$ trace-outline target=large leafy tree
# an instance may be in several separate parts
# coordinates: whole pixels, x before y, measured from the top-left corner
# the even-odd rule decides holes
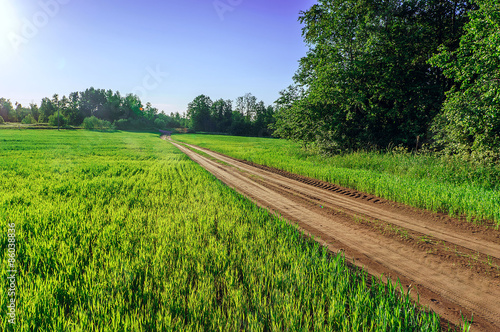
[[[41,105],[39,110],[40,112],[39,118],[39,122],[47,122],[50,116],[51,116],[57,113],[59,105],[59,96],[56,94],[54,94],[52,99],[47,98],[47,97],[42,99]]]
[[[246,118],[249,123],[251,121],[255,119],[257,104],[258,106],[257,98],[250,93],[246,93],[245,95],[237,98],[236,101],[236,108],[235,110],[241,113]]]
[[[413,145],[417,137],[425,135],[432,120],[439,110],[449,83],[441,74],[440,70],[428,64],[428,60],[441,44],[455,49],[469,4],[466,0],[320,0],[306,12],[302,12],[299,20],[304,24],[303,36],[309,48],[307,56],[301,59],[299,69],[294,78],[295,86],[283,91],[278,103],[277,122],[275,126],[277,135],[307,142],[315,142],[330,150],[339,150],[364,148],[372,146],[381,147],[391,144]]]
[[[211,118],[211,109],[213,103],[209,96],[202,95],[198,95],[192,102],[188,104],[188,108],[187,115],[191,122],[191,127],[196,131],[213,131],[213,126]]]
[[[12,103],[9,99],[1,98],[0,99],[0,116],[6,121],[13,121],[13,120],[9,118],[14,114],[15,114],[15,111],[13,107]]]
[[[436,118],[435,129],[438,134],[438,143],[442,143],[450,152],[469,153],[482,155],[489,154],[498,157],[500,152],[500,4],[497,0],[474,0],[478,7],[469,13],[470,21],[465,27],[465,32],[460,41],[460,46],[456,51],[444,47],[430,62],[443,68],[445,75],[457,83],[447,94],[447,98],[443,108],[443,112]]]
[[[216,130],[219,132],[228,132],[231,125],[232,115],[233,110],[232,109],[232,100],[225,100],[221,98],[213,102],[211,109],[211,117],[215,124]]]

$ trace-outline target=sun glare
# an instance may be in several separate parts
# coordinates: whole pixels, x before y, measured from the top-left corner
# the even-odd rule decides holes
[[[14,53],[14,49],[10,42],[12,34],[19,34],[18,27],[18,21],[17,12],[13,4],[14,2],[11,0],[0,0],[0,46],[2,50],[0,53],[0,60],[5,60],[8,55]]]
[[[14,31],[16,24],[17,19],[16,16],[16,11],[13,5],[11,0],[0,0],[0,37],[1,35],[3,40],[3,38],[7,38],[9,33]]]

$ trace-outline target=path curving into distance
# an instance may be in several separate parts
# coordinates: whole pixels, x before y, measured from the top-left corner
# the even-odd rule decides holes
[[[421,304],[429,307],[445,319],[455,324],[461,324],[461,314],[474,317],[473,331],[500,331],[500,232],[486,229],[446,217],[402,206],[373,196],[320,181],[242,161],[202,148],[187,144],[182,145],[170,140],[179,149],[227,185],[248,197],[257,204],[279,214],[293,222],[333,252],[343,251],[347,259],[376,277],[384,276],[394,281],[399,278],[405,290],[411,289],[412,296],[420,299]],[[185,146],[205,153],[208,157],[190,150]]]

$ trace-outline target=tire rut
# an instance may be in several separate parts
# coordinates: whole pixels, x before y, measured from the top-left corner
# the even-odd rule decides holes
[[[444,226],[432,225],[427,221],[382,208],[384,201],[375,197],[354,191],[345,190],[334,185],[308,179],[303,181],[255,167],[229,157],[196,146],[188,145],[230,165],[222,165],[173,142],[172,143],[195,161],[229,186],[249,197],[260,205],[293,218],[314,232],[334,239],[364,256],[360,265],[370,271],[379,271],[370,265],[387,267],[391,274],[403,276],[412,281],[420,294],[427,290],[438,295],[438,299],[433,296],[425,301],[439,314],[456,323],[460,323],[460,311],[473,312],[475,321],[473,328],[479,330],[500,330],[500,308],[499,304],[500,292],[498,285],[465,269],[455,266],[436,257],[423,256],[412,248],[394,240],[371,232],[354,227],[331,216],[327,216],[301,204],[299,199],[290,199],[291,195],[301,196],[327,205],[333,209],[339,209],[350,214],[367,216],[378,219],[441,239],[445,241],[486,253],[494,257],[500,257],[500,246],[494,242],[483,244],[484,240],[450,232]],[[273,186],[278,187],[290,194],[284,196],[277,190],[273,190]],[[443,306],[441,302],[449,302],[453,304]],[[265,186],[258,181],[263,181],[269,184]]]

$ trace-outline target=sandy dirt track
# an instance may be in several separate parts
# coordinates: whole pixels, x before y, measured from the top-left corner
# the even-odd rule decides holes
[[[375,276],[400,280],[406,291],[410,288],[412,296],[416,299],[418,293],[421,305],[428,306],[448,321],[458,325],[461,320],[461,314],[474,317],[473,331],[500,331],[500,232],[444,216],[410,208],[366,194],[320,181],[241,161],[198,147],[187,145],[208,155],[207,157],[194,152],[182,145],[171,141],[179,149],[223,182],[262,206],[287,218],[334,252],[343,251],[347,260]]]

